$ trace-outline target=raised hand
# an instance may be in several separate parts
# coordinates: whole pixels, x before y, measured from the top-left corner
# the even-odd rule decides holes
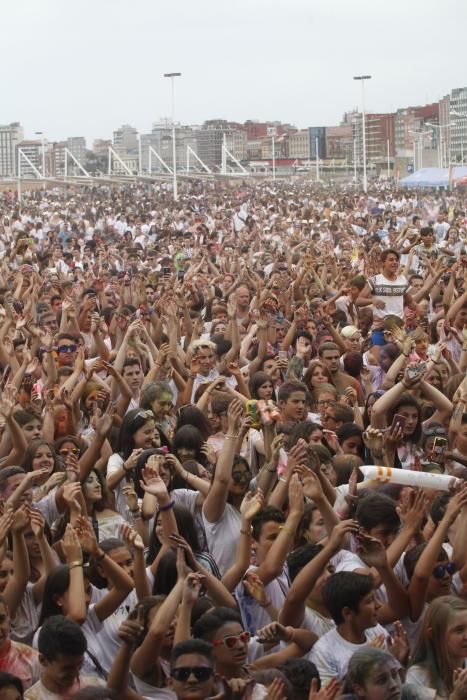
[[[189,566],[194,569],[198,566],[196,558],[190,546],[186,540],[180,534],[173,533],[169,538],[172,546],[177,548],[177,550],[183,550],[185,557],[185,559]]]
[[[67,524],[62,540],[62,547],[68,564],[81,561],[82,563],[82,548],[78,534],[74,528],[69,524]]]
[[[168,493],[167,488],[159,472],[158,461],[150,464],[152,457],[148,461],[149,469],[147,465],[142,471],[142,479],[140,483],[141,488],[146,492],[154,496],[158,499],[165,497],[167,497]],[[157,463],[157,467],[153,466]],[[154,457],[158,457],[155,454]]]
[[[127,523],[122,523],[119,528],[119,536],[128,546],[133,548],[139,551],[144,551],[144,543],[140,535]]]
[[[341,693],[341,686],[337,678],[332,679],[325,687],[318,691],[318,682],[316,678],[313,678],[311,684],[310,692],[308,700],[335,700]]]
[[[362,436],[365,445],[370,452],[375,455],[381,455],[383,451],[384,441],[384,435],[382,431],[378,429],[369,426],[363,434]]]
[[[122,492],[125,498],[128,507],[130,511],[138,509],[138,497],[136,492],[134,488],[128,483],[122,487]]]
[[[251,596],[257,603],[263,607],[270,604],[264,584],[258,575],[253,571],[248,571],[243,580],[243,585],[247,595]]]
[[[288,492],[289,504],[290,513],[303,514],[304,510],[304,495],[303,488],[297,475],[293,474],[290,480]]]
[[[383,544],[377,539],[369,536],[360,532],[357,534],[358,546],[358,556],[366,563],[368,567],[381,568],[387,565],[387,558],[386,551]]]
[[[192,606],[196,603],[200,596],[205,577],[201,574],[197,573],[189,573],[184,580],[182,598],[182,603]]]
[[[410,652],[410,647],[407,635],[403,626],[398,620],[393,623],[393,633],[388,641],[388,650],[404,667],[407,664]]]
[[[245,496],[240,507],[240,512],[244,520],[250,523],[256,515],[264,508],[264,495],[261,489],[259,487],[254,495],[250,490]]]
[[[240,428],[241,421],[243,414],[243,408],[242,404],[240,400],[234,399],[229,405],[227,413],[228,421],[228,435],[238,435]]]
[[[305,475],[302,481],[303,487],[303,495],[310,499],[316,503],[323,501],[324,495],[322,487],[318,477],[315,473],[308,470],[306,470]]]
[[[76,532],[83,550],[88,552],[91,555],[95,555],[98,550],[98,543],[93,529],[87,517],[81,515],[77,518],[76,525]]]
[[[143,450],[140,448],[137,449],[134,449],[128,458],[124,463],[123,467],[126,473],[127,472],[134,470],[137,464],[138,460]]]
[[[30,512],[30,526],[33,533],[36,538],[37,539],[43,536],[44,532],[45,524],[45,520],[41,512],[33,507]]]

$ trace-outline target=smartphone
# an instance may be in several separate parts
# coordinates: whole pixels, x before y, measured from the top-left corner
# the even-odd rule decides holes
[[[181,270],[177,272],[177,277],[179,280],[183,280],[185,275],[185,272],[182,270]],[[167,274],[169,274],[168,272]]]
[[[432,451],[434,456],[441,457],[443,456],[448,444],[447,438],[438,436],[434,439]]]
[[[246,403],[245,412],[246,416],[252,418],[252,426],[259,426],[260,422],[259,419],[258,408],[258,404],[257,400],[248,400]]]
[[[281,359],[287,360],[288,359],[288,355],[287,351],[279,350],[278,353],[278,358]]]
[[[410,380],[412,380],[416,379],[419,375],[423,373],[426,367],[426,363],[425,362],[421,362],[416,365],[417,366],[407,368],[407,375]]]
[[[390,431],[394,430],[398,427],[402,429],[403,430],[405,426],[406,421],[406,417],[404,415],[400,414],[395,414],[391,425]]]

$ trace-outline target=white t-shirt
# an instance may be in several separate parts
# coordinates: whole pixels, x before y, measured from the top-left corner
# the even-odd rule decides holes
[[[235,589],[235,596],[238,602],[244,628],[253,636],[256,634],[257,630],[273,622],[266,608],[260,606],[256,600],[251,596],[247,595],[242,581]],[[267,600],[271,601],[272,606],[278,611],[282,610],[288,590],[290,586],[289,578],[286,570],[283,570],[279,576],[265,586],[265,592]],[[258,566],[249,566],[248,571],[257,571]]]
[[[35,631],[39,623],[42,603],[36,604],[34,600],[33,589],[35,583],[28,582],[20,603],[18,607],[14,618],[11,622],[10,634],[10,638],[14,641],[31,644]]]
[[[379,624],[374,627],[367,629],[365,632],[366,644],[354,644],[345,640],[336,629],[331,630],[318,640],[306,657],[315,664],[319,672],[321,682],[324,686],[336,677],[341,681],[345,677],[350,659],[355,652],[363,648],[369,643],[383,634],[386,639],[389,633]]]
[[[381,309],[373,306],[374,328],[382,328],[384,318],[389,315],[394,315],[403,318],[404,306],[404,296],[407,291],[409,285],[405,276],[400,275],[394,280],[389,280],[382,273],[368,279],[368,283],[372,292],[374,300],[384,301],[385,307]]]
[[[214,557],[222,576],[231,567],[235,560],[237,547],[240,535],[241,519],[240,513],[228,502],[221,517],[217,522],[213,523],[208,522],[203,511],[203,521],[209,552]]]
[[[412,684],[423,690],[426,694],[423,700],[433,700],[436,698],[447,698],[448,696],[447,690],[437,694],[436,690],[430,687],[431,681],[428,671],[425,667],[418,665],[414,665],[408,668],[406,679],[406,683]]]
[[[335,623],[331,618],[327,618],[323,616],[315,610],[309,607],[306,607],[305,612],[300,628],[308,630],[314,633],[319,639],[325,635],[328,632],[335,628]]]

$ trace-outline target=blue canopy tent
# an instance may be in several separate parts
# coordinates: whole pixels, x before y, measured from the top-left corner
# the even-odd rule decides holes
[[[450,185],[450,168],[423,168],[400,180],[400,187],[427,188],[436,188],[443,187],[448,188]],[[451,176],[453,185],[467,176],[467,166],[457,166],[452,168],[452,172]]]

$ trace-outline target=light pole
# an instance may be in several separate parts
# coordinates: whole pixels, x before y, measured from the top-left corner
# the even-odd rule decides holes
[[[45,137],[43,132],[41,131],[36,131],[35,134],[41,136],[41,140],[42,162],[42,177],[44,178],[46,177],[45,166]]]
[[[443,144],[445,140],[447,146],[447,132],[444,140],[442,134],[442,129],[451,129],[449,128],[457,122],[450,122],[444,125],[434,124],[436,123],[425,122],[425,126],[429,126],[431,128],[436,128],[440,130],[439,132],[440,136],[439,138],[440,154],[440,167],[443,168],[444,166],[444,161]],[[446,147],[446,162],[446,167],[449,167],[451,158],[450,155],[450,147],[448,154],[448,150]]]
[[[365,111],[364,88],[364,84],[365,80],[371,79],[371,75],[362,75],[360,76],[354,76],[353,79],[361,82],[361,97],[362,105],[361,103],[362,113],[362,135],[363,157],[363,188],[364,192],[367,192],[367,179],[366,156],[366,144],[365,121]]]
[[[176,202],[178,198],[177,184],[176,163],[176,141],[175,118],[175,107],[174,84],[174,78],[182,76],[180,72],[173,72],[171,73],[165,73],[164,77],[171,79],[171,91],[172,113],[172,128],[173,150],[173,197]]]

